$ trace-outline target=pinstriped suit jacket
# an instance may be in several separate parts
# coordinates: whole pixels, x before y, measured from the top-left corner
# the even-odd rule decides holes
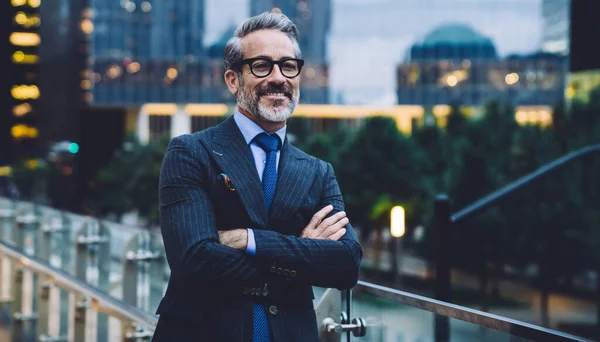
[[[257,302],[265,305],[273,341],[317,341],[317,327],[312,301],[312,286],[330,287],[344,289],[353,287],[357,282],[362,250],[352,226],[348,224],[345,236],[338,241],[304,239],[298,237],[314,213],[330,203],[334,206],[334,213],[344,210],[343,199],[331,165],[298,150],[286,140],[281,151],[277,186],[271,210],[267,215],[261,185],[250,150],[232,117],[219,125],[203,131],[174,138],[169,144],[161,170],[159,190],[161,228],[171,273],[167,291],[157,310],[161,316],[154,337],[154,341],[252,341],[252,305]],[[250,256],[241,251],[220,245],[217,230],[247,228],[253,228],[256,242],[256,256]],[[232,191],[219,176],[222,172],[230,177]]]

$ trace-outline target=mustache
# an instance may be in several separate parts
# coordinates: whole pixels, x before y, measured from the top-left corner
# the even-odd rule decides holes
[[[292,89],[284,85],[270,84],[263,87],[257,88],[256,93],[258,97],[266,95],[270,93],[281,93],[283,94],[291,100],[293,95],[293,93]]]

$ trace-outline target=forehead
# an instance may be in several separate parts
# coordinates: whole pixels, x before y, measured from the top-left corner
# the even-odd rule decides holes
[[[255,31],[245,36],[241,41],[241,43],[243,54],[242,58],[251,58],[259,56],[266,56],[276,60],[286,57],[294,58],[296,50],[292,41],[286,34],[277,30],[268,29],[270,30],[263,30]]]

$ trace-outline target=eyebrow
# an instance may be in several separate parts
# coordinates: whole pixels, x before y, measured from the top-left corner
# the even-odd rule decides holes
[[[259,56],[250,57],[246,59],[257,58],[263,58],[265,59],[274,60],[271,56],[263,55],[257,55]],[[284,56],[279,59],[279,60],[289,58],[297,58],[294,56]]]

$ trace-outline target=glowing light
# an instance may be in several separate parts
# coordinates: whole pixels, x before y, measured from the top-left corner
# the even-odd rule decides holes
[[[10,167],[8,166],[0,166],[0,176],[7,176],[11,175],[11,171],[12,171]]]
[[[122,71],[121,67],[117,65],[111,65],[107,70],[107,76],[112,79],[119,77],[121,75]]]
[[[37,27],[40,26],[41,21],[38,15],[28,15],[25,13],[20,11],[15,15],[14,20],[17,24],[22,26],[25,28]]]
[[[16,7],[23,6],[28,2],[25,0],[11,0],[11,3],[13,7]]]
[[[457,85],[458,81],[456,76],[452,75],[451,75],[447,77],[446,81],[448,86],[453,87]]]
[[[40,37],[37,33],[23,32],[13,32],[10,36],[9,40],[13,45],[18,46],[36,46],[40,44]]]
[[[178,71],[174,68],[172,67],[167,70],[167,78],[171,79],[175,79],[178,75]]]
[[[17,117],[21,117],[24,116],[32,111],[32,108],[31,104],[27,103],[23,103],[13,107],[13,115]]]
[[[77,143],[73,142],[70,142],[68,146],[68,151],[73,154],[76,154],[79,150],[79,145]]]
[[[20,85],[16,86],[11,87],[11,94],[13,98],[21,100],[30,99],[35,99],[39,98],[40,92],[39,94],[39,89],[37,86],[33,85]]]
[[[87,90],[91,89],[91,81],[89,80],[82,80],[80,83],[80,85],[82,89]]]
[[[36,8],[40,6],[41,2],[41,0],[29,0],[29,6],[33,8]]]
[[[516,112],[515,117],[516,120],[520,125],[524,125],[529,121],[527,112],[522,110],[520,110]]]
[[[38,57],[37,55],[29,54],[25,54],[25,53],[21,51],[17,51],[13,53],[12,57],[12,61],[17,64],[36,64],[38,61]]]
[[[510,73],[505,76],[505,81],[508,85],[512,85],[517,83],[519,79],[519,75],[516,73]]]
[[[29,126],[22,124],[17,124],[19,125],[14,125],[11,129],[11,135],[16,139],[33,138],[37,138],[39,135],[37,128]]]
[[[406,227],[405,218],[405,209],[401,206],[396,206],[391,209],[390,218],[390,231],[392,236],[396,238],[402,237],[405,233],[405,225]]]
[[[128,65],[127,66],[127,71],[132,74],[138,72],[140,69],[140,63],[136,62],[133,62]]]
[[[130,13],[134,11],[135,11],[136,7],[135,3],[134,3],[130,1],[126,3],[125,6],[126,11],[130,12]]]
[[[151,11],[152,7],[151,3],[146,1],[145,1],[141,3],[141,8],[143,12],[147,12]]]
[[[80,25],[82,32],[83,32],[88,35],[92,33],[94,30],[94,26],[93,22],[89,19],[85,19],[83,20],[82,20]]]

